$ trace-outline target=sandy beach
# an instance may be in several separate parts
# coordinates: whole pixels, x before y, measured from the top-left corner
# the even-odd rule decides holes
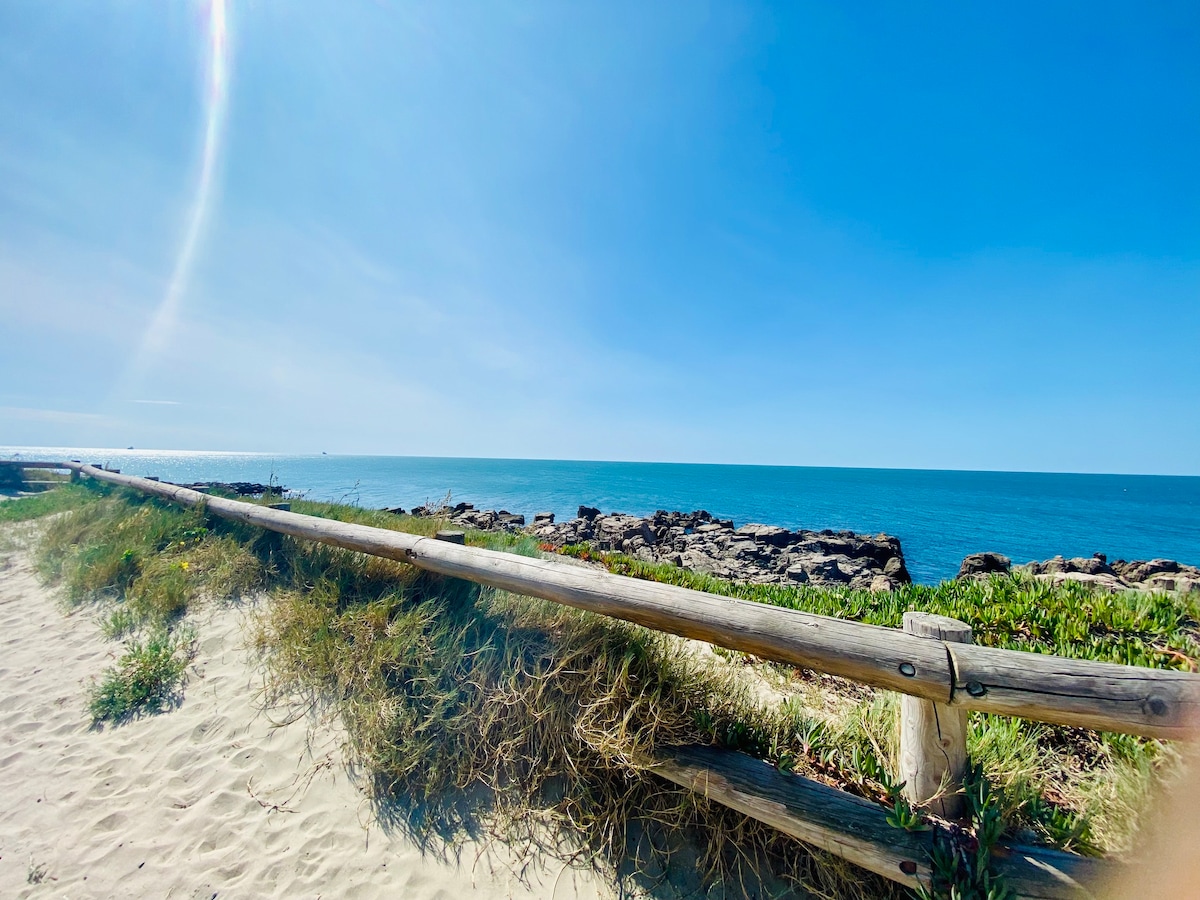
[[[452,859],[433,858],[400,834],[390,834],[372,821],[371,806],[346,771],[337,730],[303,715],[287,724],[288,712],[261,708],[262,674],[242,640],[248,608],[208,604],[191,617],[199,639],[182,704],[171,712],[95,730],[86,709],[88,684],[110,663],[120,644],[107,641],[86,609],[68,615],[36,577],[28,552],[10,537],[0,556],[0,861],[0,897],[334,898],[339,897],[454,898],[468,893],[484,898],[601,898],[613,893],[599,876],[565,867],[561,862],[527,866],[501,846],[468,844]]]

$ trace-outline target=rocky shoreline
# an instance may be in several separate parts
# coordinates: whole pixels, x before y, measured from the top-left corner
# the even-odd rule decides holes
[[[1052,583],[1077,582],[1111,592],[1131,590],[1183,592],[1200,591],[1200,568],[1161,558],[1145,561],[1116,560],[1109,564],[1106,555],[1098,553],[1089,558],[1065,558],[1061,556],[1014,566],[1008,557],[995,553],[978,553],[964,558],[957,579],[985,578],[993,574],[1026,573],[1037,580]]]
[[[273,484],[263,484],[251,482],[197,482],[178,485],[186,488],[204,493],[208,493],[216,490],[240,496],[266,496],[281,497],[288,491],[285,487]],[[156,477],[149,480],[158,480]]]
[[[791,530],[763,524],[746,524],[736,528],[732,520],[718,519],[702,509],[690,513],[659,511],[649,517],[602,513],[597,509],[581,505],[576,518],[556,524],[553,513],[539,513],[527,527],[524,516],[502,511],[479,511],[466,502],[446,509],[419,507],[411,512],[418,516],[441,516],[458,528],[520,530],[557,549],[570,545],[587,544],[598,551],[617,551],[648,562],[667,563],[726,579],[751,583],[809,584],[816,586],[841,586],[885,592],[911,582],[898,538],[883,534],[872,536],[849,532]]]
[[[525,516],[502,510],[478,510],[468,502],[450,507],[419,506],[410,512],[415,516],[444,518],[452,527],[525,533],[554,548],[585,544],[598,551],[619,552],[648,562],[667,563],[732,581],[761,584],[769,583],[890,591],[911,582],[899,538],[884,534],[868,535],[847,531],[792,530],[753,522],[738,527],[703,510],[686,513],[660,510],[648,517],[602,512],[594,507],[580,506],[574,519],[556,523],[554,513],[538,513],[528,525]],[[1079,582],[1101,590],[1200,591],[1200,568],[1165,559],[1109,562],[1102,553],[1089,558],[1054,558],[1014,566],[1008,557],[987,551],[965,557],[956,579],[985,578],[994,574],[1024,573],[1047,583]],[[388,511],[404,515],[405,510],[396,507]]]

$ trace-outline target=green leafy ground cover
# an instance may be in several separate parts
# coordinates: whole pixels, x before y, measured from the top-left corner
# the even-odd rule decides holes
[[[993,577],[984,581],[947,581],[935,586],[907,585],[893,592],[876,593],[839,588],[817,588],[805,586],[736,584],[668,565],[650,563],[616,554],[596,554],[584,547],[566,547],[565,554],[597,559],[611,572],[794,609],[890,627],[900,627],[904,611],[919,610],[952,617],[971,624],[976,644],[1147,667],[1195,671],[1200,653],[1200,613],[1195,596],[1131,591],[1111,595],[1073,581],[1056,586],[1018,575]]]
[[[652,748],[699,742],[736,748],[891,806],[896,804],[896,697],[787,667],[765,665],[738,654],[684,652],[678,639],[562,607],[420,572],[409,566],[235,525],[126,492],[73,487],[44,529],[39,559],[44,573],[62,584],[69,603],[98,605],[110,635],[128,637],[127,655],[145,658],[151,640],[165,635],[156,656],[167,683],[185,634],[182,616],[196,600],[264,591],[253,639],[267,661],[275,694],[330,704],[346,723],[354,762],[374,776],[376,809],[382,818],[430,841],[487,826],[511,842],[569,855],[583,845],[628,880],[661,878],[683,845],[700,849],[708,886],[737,895],[743,883],[799,883],[833,896],[892,896],[898,889],[823,855],[802,853],[775,832],[647,774],[640,760]],[[670,567],[570,548],[622,574],[885,625],[898,625],[906,608],[939,612],[971,623],[979,643],[1160,667],[1193,668],[1197,656],[1195,602],[1167,595],[1107,595],[1013,579],[907,588],[892,594],[736,585]],[[969,750],[993,792],[991,825],[1017,841],[1036,840],[1086,853],[1126,847],[1150,792],[1174,766],[1174,753],[1160,742],[973,714]],[[445,523],[338,505],[293,501],[294,511],[429,535]],[[531,539],[515,535],[468,533],[468,543],[532,555],[542,552]]]

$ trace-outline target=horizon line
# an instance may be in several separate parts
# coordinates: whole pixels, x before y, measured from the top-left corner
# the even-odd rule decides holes
[[[1108,477],[1164,478],[1200,478],[1200,474],[1040,470],[928,467],[869,465],[829,465],[790,463],[755,463],[614,459],[407,454],[397,453],[355,453],[316,451],[294,452],[272,451],[179,449],[155,448],[78,447],[47,445],[0,445],[0,453],[21,455],[26,451],[54,450],[81,453],[198,455],[222,456],[371,458],[516,462],[561,462],[593,464],[685,466],[820,469],[862,471],[875,471],[1027,475],[1068,475]]]

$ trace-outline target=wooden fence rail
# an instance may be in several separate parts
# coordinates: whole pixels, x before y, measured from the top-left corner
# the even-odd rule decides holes
[[[37,461],[9,460],[0,460],[0,487],[7,489],[17,489],[27,491],[51,487],[58,483],[53,477],[40,479],[30,479],[27,472],[36,470],[65,473],[69,471],[67,466],[61,463]],[[78,477],[77,472],[71,472],[72,481]]]
[[[901,831],[887,822],[887,813],[875,804],[810,779],[784,773],[769,764],[742,753],[711,747],[682,747],[660,753],[650,764],[656,774],[767,824],[803,842],[843,858],[863,868],[910,887],[929,886],[931,877],[929,858],[933,833]],[[1035,900],[1080,900],[1091,897],[1115,876],[1120,864],[1041,847],[994,846],[992,865],[1019,897]]]
[[[932,703],[931,722],[961,710],[977,710],[1058,724],[1188,741],[1200,737],[1200,675],[1127,666],[978,646],[914,623],[914,633],[801,612],[608,573],[550,559],[536,559],[207,495],[188,488],[72,462],[60,465],[97,480],[132,488],[187,506],[204,505],[208,513],[288,535],[408,563],[427,570],[617,618],[668,633],[839,676]],[[879,807],[798,776],[786,775],[744,755],[709,748],[681,748],[649,761],[657,773],[887,877],[907,884],[928,883],[926,838],[891,828]],[[1113,865],[1042,848],[1002,849],[999,865],[1021,896],[1040,898],[1077,897]]]

